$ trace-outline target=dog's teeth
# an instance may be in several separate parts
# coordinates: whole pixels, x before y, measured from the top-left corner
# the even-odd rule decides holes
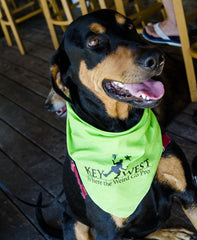
[[[150,101],[150,97],[146,96],[148,95],[142,94],[141,95],[141,96],[143,99],[148,101],[149,99]]]
[[[129,89],[125,86],[127,85],[123,85],[123,89],[127,90]]]
[[[119,86],[117,87],[123,88],[124,86],[125,85],[119,82],[114,82],[114,85]]]

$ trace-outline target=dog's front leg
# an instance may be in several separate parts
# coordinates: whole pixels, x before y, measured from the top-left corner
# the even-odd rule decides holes
[[[194,189],[189,189],[188,191],[183,194],[183,196],[180,196],[181,205],[184,212],[191,222],[196,230],[197,230],[197,188],[192,188]]]
[[[74,223],[74,234],[76,238],[74,239],[79,240],[95,240],[94,234],[92,229],[88,226],[78,221]],[[65,238],[65,240],[67,240],[70,238]]]
[[[194,233],[183,228],[170,228],[168,229],[160,229],[153,233],[148,235],[145,239],[160,240],[173,240],[177,239],[186,240],[195,240],[197,239],[197,235],[194,234]]]
[[[66,214],[66,212],[64,212],[62,218],[63,239],[64,240],[95,240],[92,229],[86,225],[78,221],[76,222]]]
[[[70,218],[70,215],[69,217],[65,211],[64,211],[62,215],[62,226],[63,236],[63,240],[77,240],[77,237],[76,239],[74,228],[75,228],[74,226],[74,222],[72,218]]]
[[[192,179],[190,168],[187,162],[183,153],[178,146],[172,143],[169,149],[162,157],[159,164],[157,171],[156,177],[158,181],[163,187],[168,188],[172,192],[173,196],[179,199],[182,207],[186,215],[189,219],[197,231],[197,188]],[[173,231],[164,230],[164,231],[160,230],[159,235],[164,235],[169,234],[168,238],[154,238],[157,239],[176,239],[169,237],[178,234],[178,236],[182,234],[182,235],[187,236],[187,230],[181,231],[177,230]],[[189,237],[176,237],[180,239],[195,239],[193,236],[191,238]],[[172,152],[177,153],[172,155]]]

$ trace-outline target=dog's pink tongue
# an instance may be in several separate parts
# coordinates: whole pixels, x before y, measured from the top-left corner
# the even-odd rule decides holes
[[[151,99],[152,99],[156,100],[161,98],[164,94],[164,88],[163,84],[159,81],[155,81],[150,79],[138,84],[126,84],[126,86],[131,94],[136,97],[144,96],[144,95]]]
[[[59,116],[63,114],[63,113],[67,111],[67,106],[65,104],[62,108],[57,111],[56,112],[57,115]]]

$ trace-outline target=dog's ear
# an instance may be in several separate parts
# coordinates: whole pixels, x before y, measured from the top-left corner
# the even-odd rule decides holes
[[[51,74],[51,78],[52,86],[55,92],[62,97],[62,98],[71,103],[70,97],[69,99],[58,86],[57,81],[59,75],[60,75],[61,81],[64,84],[62,85],[66,85],[66,83],[70,77],[69,70],[70,66],[70,62],[68,57],[64,49],[63,48],[63,42],[62,42],[52,58],[51,63],[51,69],[50,67]]]

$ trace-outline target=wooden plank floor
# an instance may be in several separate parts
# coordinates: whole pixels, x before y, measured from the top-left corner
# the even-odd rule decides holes
[[[38,196],[39,192],[43,193],[44,202],[48,202],[54,198],[60,191],[62,187],[62,165],[64,160],[65,146],[65,119],[59,119],[54,114],[47,111],[44,107],[44,102],[50,88],[49,75],[49,61],[54,52],[49,33],[45,21],[42,17],[37,17],[23,24],[20,28],[23,40],[28,52],[25,56],[21,56],[16,46],[10,47],[6,45],[5,39],[0,38],[0,167],[0,181],[4,184],[15,194],[27,201],[35,202]],[[42,232],[35,218],[34,209],[26,205],[11,197],[6,192],[0,191],[0,240],[14,240],[53,239]],[[178,142],[185,152],[190,162],[197,153],[197,127],[192,119],[193,110],[197,110],[197,103],[188,104],[187,108],[173,120],[167,129],[170,136]],[[54,204],[50,209],[46,209],[44,213],[49,222],[56,223],[60,223],[61,209],[58,204]],[[170,221],[180,226],[184,222],[190,229],[191,226],[175,203],[173,217]]]

